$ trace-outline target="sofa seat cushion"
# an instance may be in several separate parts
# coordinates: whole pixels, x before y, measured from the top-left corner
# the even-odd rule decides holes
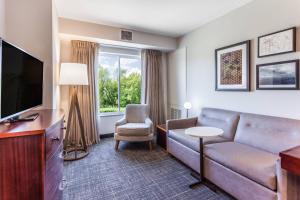
[[[185,130],[187,129],[172,129],[174,130],[169,130],[168,137],[169,137],[178,142],[194,150],[195,151],[199,152],[199,138],[191,136],[185,134]],[[208,137],[203,139],[203,143],[206,144],[210,144],[212,143],[223,142],[230,140],[225,138],[218,136],[214,137]]]
[[[204,147],[204,152],[205,156],[236,172],[264,186],[272,190],[276,191],[277,186],[276,181],[276,161],[280,158],[277,155],[242,144],[235,142],[224,142],[226,143],[209,144]]]
[[[126,136],[144,136],[150,134],[150,125],[143,123],[127,123],[123,125],[117,127],[117,132],[119,135]]]

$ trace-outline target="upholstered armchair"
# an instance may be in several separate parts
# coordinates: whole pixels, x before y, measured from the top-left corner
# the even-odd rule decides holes
[[[116,122],[115,127],[115,133],[114,138],[116,142],[115,145],[115,149],[118,150],[119,143],[120,141],[143,142],[148,142],[150,151],[152,149],[153,131],[153,124],[149,117],[149,106],[144,104],[130,104],[126,106],[125,114],[124,118],[123,118]]]

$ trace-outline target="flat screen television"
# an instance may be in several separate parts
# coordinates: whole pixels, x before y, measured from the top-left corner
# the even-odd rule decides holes
[[[28,110],[38,106],[42,105],[43,93],[43,62],[27,53],[19,48],[5,41],[0,38],[0,65],[1,63],[0,74],[1,79],[0,88],[1,92],[0,93],[1,97],[0,108],[0,121],[19,116],[22,113]]]

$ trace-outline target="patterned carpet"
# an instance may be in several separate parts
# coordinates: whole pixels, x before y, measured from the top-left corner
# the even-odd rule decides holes
[[[90,150],[90,154],[84,159],[72,162],[65,162],[64,167],[64,177],[66,180],[66,188],[63,195],[64,200],[94,200],[98,199],[109,200],[158,200],[162,199],[166,200],[170,199],[187,200],[193,199],[214,200],[228,200],[231,198],[220,192],[215,193],[204,186],[200,186],[194,189],[189,189],[188,185],[196,181],[190,174],[190,170],[170,156],[160,148],[156,147],[151,153],[147,148],[148,146],[142,143],[129,143],[121,142],[119,152],[114,151],[114,142],[112,138],[102,139],[100,144],[93,146]]]

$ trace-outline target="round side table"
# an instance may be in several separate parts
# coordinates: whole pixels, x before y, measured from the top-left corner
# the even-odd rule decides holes
[[[212,137],[221,136],[224,132],[223,130],[215,127],[199,126],[200,127],[195,127],[189,128],[185,130],[185,134],[195,137],[199,138],[199,145],[200,163],[200,177],[195,176],[192,172],[192,176],[198,179],[198,181],[190,185],[189,187],[192,188],[196,186],[201,184],[205,184],[206,185],[204,181],[204,158],[203,153],[204,155],[203,148],[204,144],[203,143],[203,138],[208,137]]]

